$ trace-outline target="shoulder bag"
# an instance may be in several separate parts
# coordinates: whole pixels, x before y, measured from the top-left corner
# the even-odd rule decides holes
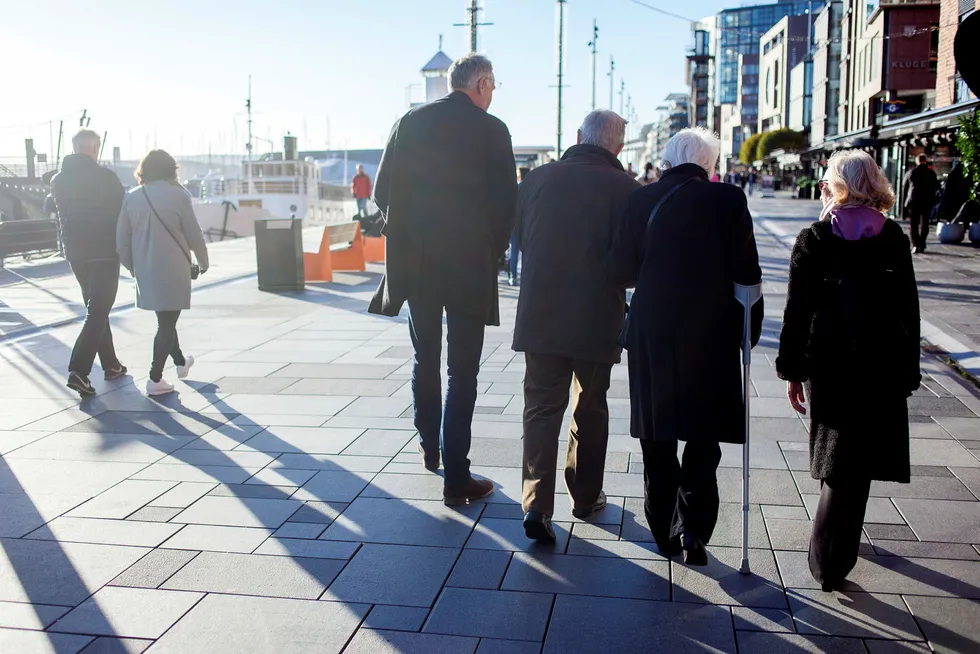
[[[200,274],[200,266],[192,261],[191,257],[162,220],[151,203],[151,201],[144,185],[142,189],[144,196],[153,214],[176,244],[190,265],[191,279],[196,280]]]

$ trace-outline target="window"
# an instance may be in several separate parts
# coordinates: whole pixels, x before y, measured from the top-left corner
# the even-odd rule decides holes
[[[772,106],[778,110],[780,106],[780,76],[779,67],[780,62],[777,60],[774,64],[773,71],[774,69],[773,80],[773,102]]]

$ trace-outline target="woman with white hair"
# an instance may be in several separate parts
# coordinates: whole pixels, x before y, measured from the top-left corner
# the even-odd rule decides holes
[[[716,169],[720,147],[718,139],[702,128],[682,130],[669,141],[663,154],[661,181],[632,192],[624,220],[618,227],[611,254],[612,275],[620,285],[635,286],[625,338],[629,362],[632,437],[640,439],[644,464],[645,514],[658,547],[668,557],[685,551],[687,564],[707,565],[706,548],[716,523],[719,504],[716,470],[721,458],[720,442],[743,443],[745,439],[739,352],[744,314],[734,295],[734,284],[758,285],[761,276],[752,223],[744,194],[738,186],[709,183],[709,177]],[[761,300],[752,310],[753,345],[761,334],[763,309]],[[677,458],[677,441],[686,442],[681,463]]]
[[[788,382],[788,400],[798,413],[807,414],[802,402],[810,398],[810,476],[821,481],[821,494],[810,541],[809,564],[813,577],[826,592],[839,589],[857,561],[864,517],[872,480],[910,482],[909,433],[907,399],[920,384],[918,296],[908,238],[898,224],[882,215],[896,202],[893,190],[873,159],[862,151],[843,151],[830,157],[826,178],[820,182],[824,206],[820,220],[800,233],[791,256],[788,293],[776,367],[779,376]]]

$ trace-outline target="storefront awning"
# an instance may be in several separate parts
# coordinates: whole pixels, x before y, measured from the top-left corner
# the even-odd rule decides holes
[[[908,136],[921,135],[936,131],[958,127],[960,117],[970,113],[980,106],[980,100],[972,100],[945,107],[927,111],[886,123],[879,131],[879,138],[883,140],[892,140]]]

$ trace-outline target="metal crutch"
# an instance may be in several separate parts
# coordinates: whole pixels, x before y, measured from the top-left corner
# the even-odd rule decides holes
[[[752,345],[751,340],[751,309],[762,297],[762,284],[747,286],[735,283],[735,296],[738,302],[743,306],[744,312],[742,350],[743,378],[743,399],[745,426],[745,442],[743,446],[742,481],[742,558],[739,572],[744,575],[750,574],[750,568],[748,559],[749,501],[749,460],[750,444],[749,440],[750,424],[750,374]]]

